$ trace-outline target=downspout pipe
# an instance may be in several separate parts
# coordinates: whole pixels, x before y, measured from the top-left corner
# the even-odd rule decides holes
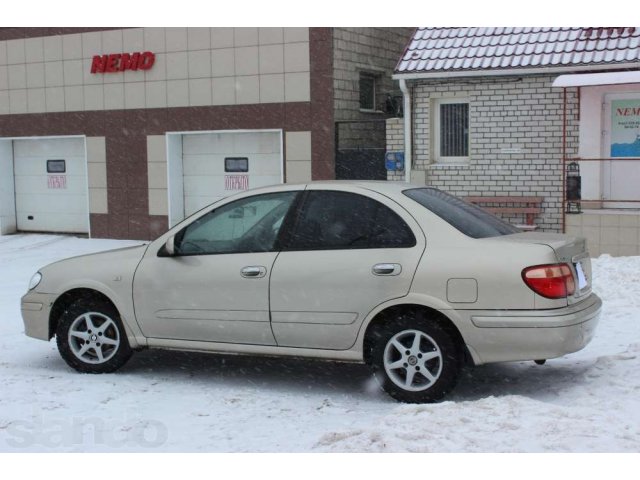
[[[400,78],[399,81],[399,85],[403,95],[403,108],[404,130],[404,145],[405,167],[405,181],[410,184],[411,181],[412,159],[412,147],[411,124],[412,115],[411,108],[411,95],[405,79]]]

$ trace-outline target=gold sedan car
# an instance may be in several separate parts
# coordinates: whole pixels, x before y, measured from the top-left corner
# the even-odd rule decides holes
[[[283,185],[248,191],[223,199],[189,217],[149,244],[74,258],[48,265],[35,274],[21,305],[27,335],[47,341],[55,336],[62,358],[80,372],[107,373],[122,367],[135,349],[152,348],[302,357],[370,364],[381,385],[392,397],[405,402],[437,402],[454,388],[462,365],[525,360],[544,360],[580,350],[591,340],[600,315],[601,301],[591,290],[591,265],[584,239],[559,234],[525,233],[474,206],[436,189],[393,182],[323,182],[300,185]]]

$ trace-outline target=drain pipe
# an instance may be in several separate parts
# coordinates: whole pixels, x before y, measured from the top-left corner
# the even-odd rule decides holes
[[[404,130],[404,145],[405,167],[405,181],[409,184],[411,181],[412,157],[411,119],[412,117],[411,108],[411,100],[410,91],[407,86],[405,79],[399,79],[399,85],[403,95],[403,108]]]

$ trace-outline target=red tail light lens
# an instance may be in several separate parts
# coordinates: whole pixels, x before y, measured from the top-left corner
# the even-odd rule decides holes
[[[529,267],[522,271],[522,277],[527,286],[532,289],[535,293],[547,298],[554,299],[565,298],[575,293],[575,281],[571,270],[568,264],[550,264],[548,265],[541,265]]]

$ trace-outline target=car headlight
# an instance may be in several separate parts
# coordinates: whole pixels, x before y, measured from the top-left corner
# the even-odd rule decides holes
[[[36,288],[41,281],[42,280],[42,276],[40,272],[36,272],[32,277],[29,283],[29,290]]]

